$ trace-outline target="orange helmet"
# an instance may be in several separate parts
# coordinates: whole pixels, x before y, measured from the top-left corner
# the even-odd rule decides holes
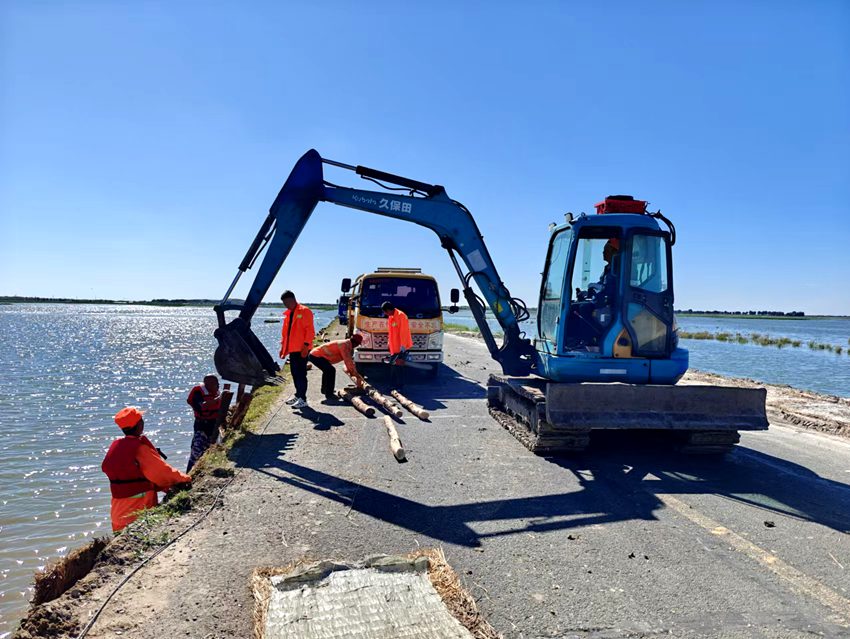
[[[114,417],[116,423],[122,430],[135,427],[143,418],[144,412],[140,409],[133,406],[122,408]]]

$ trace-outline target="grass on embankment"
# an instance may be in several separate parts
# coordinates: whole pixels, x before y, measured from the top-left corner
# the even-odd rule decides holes
[[[757,333],[746,334],[725,332],[713,333],[706,331],[690,332],[679,330],[678,335],[682,339],[711,340],[742,344],[754,344],[762,346],[773,346],[781,349],[785,347],[799,348],[803,346],[803,341],[784,337],[777,338]],[[806,344],[809,349],[833,352],[839,355],[846,351],[850,356],[850,347],[846,348],[832,344],[810,341]],[[850,338],[847,343],[850,344]]]

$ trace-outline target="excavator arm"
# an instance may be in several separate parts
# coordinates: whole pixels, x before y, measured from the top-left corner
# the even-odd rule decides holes
[[[316,150],[309,150],[296,164],[270,209],[269,214],[239,267],[239,272],[222,300],[215,308],[219,325],[215,335],[219,343],[215,356],[216,367],[222,376],[233,381],[254,385],[265,383],[278,369],[276,362],[250,329],[250,321],[318,203],[323,201],[414,223],[434,231],[447,251],[463,286],[463,292],[491,355],[508,375],[526,375],[531,372],[534,359],[533,347],[520,330],[520,322],[529,317],[525,305],[511,295],[500,278],[473,217],[463,205],[451,199],[440,185],[432,185],[360,166],[353,166],[322,158]],[[350,170],[388,190],[384,191],[369,191],[338,186],[324,180],[323,163]],[[253,266],[265,248],[266,252],[248,295],[243,303],[230,301],[230,296],[241,275]],[[497,344],[485,316],[487,306],[505,332],[502,346]],[[228,323],[224,313],[237,309],[240,315]],[[472,280],[477,284],[481,297],[470,287]],[[407,193],[397,195],[392,190]]]

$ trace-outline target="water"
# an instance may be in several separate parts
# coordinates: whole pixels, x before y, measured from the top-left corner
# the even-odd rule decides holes
[[[680,328],[684,331],[693,332],[703,331],[749,334],[754,333],[803,341],[799,349],[787,346],[780,349],[776,347],[692,339],[682,340],[681,345],[689,350],[691,368],[729,376],[750,378],[764,383],[785,384],[798,388],[846,397],[850,397],[850,357],[847,353],[850,348],[850,318],[806,319],[794,320],[742,319],[733,316],[711,317],[677,317]],[[446,317],[446,321],[472,327],[476,323],[469,311],[462,311]],[[810,341],[844,347],[841,356],[832,352],[810,350],[806,344]],[[536,316],[521,325],[529,337],[536,335]],[[488,322],[494,331],[501,331],[496,321],[490,318]]]
[[[194,417],[185,400],[189,390],[208,372],[213,372],[215,315],[211,309],[97,305],[34,305],[0,305],[0,556],[0,639],[12,630],[30,598],[32,573],[94,536],[110,533],[109,488],[99,465],[108,446],[120,432],[111,417],[124,405],[139,405],[146,410],[146,433],[168,456],[168,462],[182,470],[186,467]],[[280,324],[265,324],[262,319],[281,316],[279,310],[260,309],[254,321],[255,331],[274,356],[279,348]],[[335,314],[331,311],[315,311],[317,329],[327,324]]]

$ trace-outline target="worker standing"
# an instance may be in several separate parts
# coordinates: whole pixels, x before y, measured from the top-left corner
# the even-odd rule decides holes
[[[286,308],[283,317],[280,355],[281,359],[289,357],[290,367],[295,388],[295,394],[285,402],[296,409],[307,407],[307,361],[315,336],[314,318],[311,310],[297,301],[293,291],[287,290],[282,294],[281,299]]]
[[[192,388],[186,402],[192,407],[194,414],[193,436],[190,455],[186,470],[187,474],[211,445],[217,442],[218,436],[218,429],[217,425],[221,404],[221,397],[219,391],[219,379],[214,375],[208,375],[204,377],[203,383]]]
[[[402,311],[394,306],[391,302],[387,301],[382,304],[381,308],[387,318],[389,357],[389,362],[392,366],[391,371],[391,382],[393,381],[396,362],[402,360],[400,365],[403,366],[409,355],[409,350],[413,344],[407,315]],[[398,385],[403,385],[403,380]]]
[[[124,437],[113,441],[102,463],[102,469],[110,481],[112,530],[117,533],[136,519],[140,511],[158,505],[157,491],[163,491],[178,484],[191,484],[191,477],[177,470],[166,463],[160,451],[142,434],[144,429],[143,412],[136,407],[125,407],[115,415],[114,420],[124,433]]]
[[[334,365],[342,361],[346,372],[351,378],[355,380],[358,386],[363,386],[364,380],[357,370],[353,357],[354,349],[362,343],[362,334],[356,333],[349,339],[331,341],[310,351],[309,360],[322,371],[321,391],[329,401],[334,399],[335,377],[336,373]]]

